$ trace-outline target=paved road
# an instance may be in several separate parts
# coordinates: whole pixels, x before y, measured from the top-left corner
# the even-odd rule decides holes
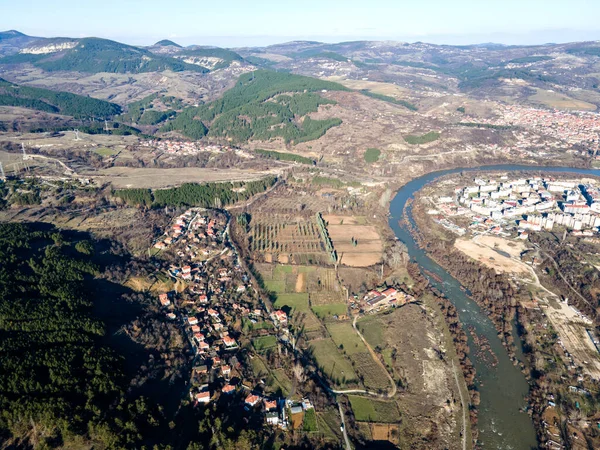
[[[344,414],[342,409],[341,404],[338,403],[339,412],[341,417],[343,435],[345,440],[346,450],[352,450],[352,447],[346,431],[346,426],[344,418]]]

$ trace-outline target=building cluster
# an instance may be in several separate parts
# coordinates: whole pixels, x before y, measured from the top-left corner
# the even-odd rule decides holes
[[[261,389],[254,389],[244,383],[244,375],[249,369],[244,366],[246,359],[239,353],[241,340],[247,338],[240,324],[246,322],[254,324],[266,322],[272,323],[267,327],[258,327],[260,336],[275,332],[279,341],[284,343],[289,342],[288,318],[285,312],[280,310],[270,311],[259,301],[257,293],[235,250],[230,244],[224,231],[227,227],[227,219],[223,215],[215,213],[210,216],[201,215],[201,211],[189,210],[177,217],[168,234],[178,234],[171,243],[182,256],[183,265],[172,265],[168,272],[170,277],[184,282],[185,288],[159,294],[159,302],[169,319],[180,324],[193,350],[192,374],[189,393],[191,400],[197,404],[208,404],[222,395],[236,395],[249,414],[263,414],[267,423],[285,428],[287,424],[284,401],[262,395]],[[216,257],[201,261],[195,260],[196,252],[190,248],[190,243],[199,238],[197,234],[203,234],[199,239],[214,238],[216,243]]]
[[[208,144],[196,141],[191,141],[168,139],[148,139],[140,142],[139,146],[143,150],[150,150],[156,152],[162,152],[168,154],[180,156],[193,155],[201,153],[211,153],[216,154],[223,153],[234,152],[239,156],[247,158],[253,158],[254,156],[247,152],[232,147],[213,144]]]
[[[179,244],[177,253],[179,257],[192,259],[205,258],[219,251],[224,238],[223,233],[225,229],[227,220],[224,215],[219,215],[212,217],[203,214],[201,210],[197,211],[192,209],[175,218],[174,223],[170,226],[162,237],[155,242],[154,247],[157,249],[162,250],[166,249],[175,244]],[[191,271],[187,270],[184,274],[184,279],[188,280],[191,279]]]
[[[597,232],[600,227],[600,190],[595,184],[589,183],[583,184],[574,180],[561,181],[547,178],[515,179],[510,180],[505,175],[500,181],[483,179],[476,179],[473,185],[455,189],[455,196],[440,196],[435,199],[436,209],[432,213],[439,214],[435,221],[459,235],[465,234],[466,229],[452,222],[451,216],[467,216],[473,219],[469,227],[474,233],[489,232],[497,234],[505,234],[509,230],[516,227],[521,233],[521,237],[526,238],[529,231],[552,230],[556,227],[561,226],[569,230],[575,235],[591,236]]]
[[[412,296],[402,291],[400,291],[392,287],[391,287],[380,290],[371,290],[364,296],[360,305],[361,309],[366,312],[377,312],[392,307],[397,307],[416,300]]]
[[[556,139],[572,145],[588,145],[593,144],[598,145],[600,129],[600,114],[591,112],[568,112],[564,111],[540,109],[518,105],[498,104],[498,118],[492,119],[473,118],[472,122],[483,123],[498,126],[518,126]]]

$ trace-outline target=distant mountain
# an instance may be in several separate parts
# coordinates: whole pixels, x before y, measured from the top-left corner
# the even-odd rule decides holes
[[[6,55],[17,53],[20,49],[29,44],[39,39],[39,38],[26,35],[18,31],[14,30],[11,30],[0,32],[0,57]]]
[[[180,48],[184,48],[182,46],[170,40],[166,39],[165,39],[155,43],[154,46],[159,47],[172,46]]]
[[[100,72],[121,73],[134,73],[155,72],[170,70],[178,72],[185,70],[207,72],[206,68],[198,65],[188,64],[182,61],[166,56],[154,54],[148,50],[100,38],[86,38],[77,40],[69,39],[55,40],[44,40],[29,48],[21,48],[20,53],[0,59],[0,64],[15,64],[28,63],[47,71],[71,71],[96,73]]]
[[[0,41],[3,40],[12,39],[16,38],[29,37],[28,36],[18,31],[14,30],[10,30],[8,31],[0,32]]]
[[[121,113],[121,108],[117,105],[106,101],[64,92],[57,92],[46,89],[19,85],[12,83],[0,78],[0,106],[14,106],[38,110],[50,113],[62,114],[79,118],[97,118],[102,119],[109,118]]]

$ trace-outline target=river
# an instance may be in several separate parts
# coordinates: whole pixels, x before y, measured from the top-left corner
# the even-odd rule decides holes
[[[536,434],[533,424],[529,416],[520,409],[526,406],[525,397],[528,392],[528,384],[523,374],[511,361],[497,334],[495,327],[484,311],[460,289],[461,284],[420,249],[407,229],[399,223],[402,218],[405,205],[422,187],[443,175],[480,170],[489,171],[522,171],[546,173],[553,172],[568,172],[586,175],[600,176],[600,170],[577,169],[565,167],[536,167],[512,165],[497,165],[472,168],[459,168],[431,173],[411,181],[401,188],[391,202],[389,224],[398,239],[405,243],[412,260],[416,261],[422,269],[433,273],[441,279],[441,283],[428,276],[430,283],[447,296],[450,301],[456,306],[462,326],[467,331],[471,352],[469,356],[476,370],[475,382],[480,394],[479,417],[478,421],[479,435],[479,442],[482,448],[526,450],[537,447]],[[487,364],[475,350],[476,344],[467,329],[472,327],[480,340],[485,337],[497,359],[497,363],[494,367]],[[409,206],[408,215],[413,225]]]

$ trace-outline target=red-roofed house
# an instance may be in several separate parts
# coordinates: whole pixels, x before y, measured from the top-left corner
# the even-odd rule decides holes
[[[209,308],[207,311],[210,316],[217,318],[219,317],[219,313],[216,310],[212,309]]]
[[[265,398],[264,402],[264,406],[266,411],[271,411],[269,410],[277,409],[277,402],[274,400],[266,400]]]
[[[280,323],[282,324],[286,324],[287,322],[287,316],[285,312],[281,310],[276,310],[272,315],[274,319],[275,320]]]
[[[210,392],[200,392],[195,395],[195,399],[197,403],[209,403],[211,399],[211,397]]]
[[[194,325],[191,327],[191,331],[194,333],[197,333],[201,331],[200,326],[196,325]]]
[[[235,386],[231,385],[232,384],[228,384],[223,387],[222,392],[226,394],[233,393],[235,390]]]
[[[259,396],[251,394],[245,400],[246,405],[253,406],[254,406],[262,399]]]
[[[223,342],[226,347],[232,347],[236,346],[236,340],[228,336],[226,336],[223,338]]]
[[[161,305],[166,306],[170,305],[171,302],[170,301],[167,293],[163,293],[159,295],[159,298]]]
[[[202,304],[206,304],[208,301],[207,295],[200,295],[198,299],[198,301]]]
[[[190,317],[188,317],[187,320],[189,325],[197,325],[198,323],[198,319],[196,317],[192,316]]]
[[[231,367],[229,365],[225,365],[221,367],[222,376],[223,375],[229,375],[231,372]]]

